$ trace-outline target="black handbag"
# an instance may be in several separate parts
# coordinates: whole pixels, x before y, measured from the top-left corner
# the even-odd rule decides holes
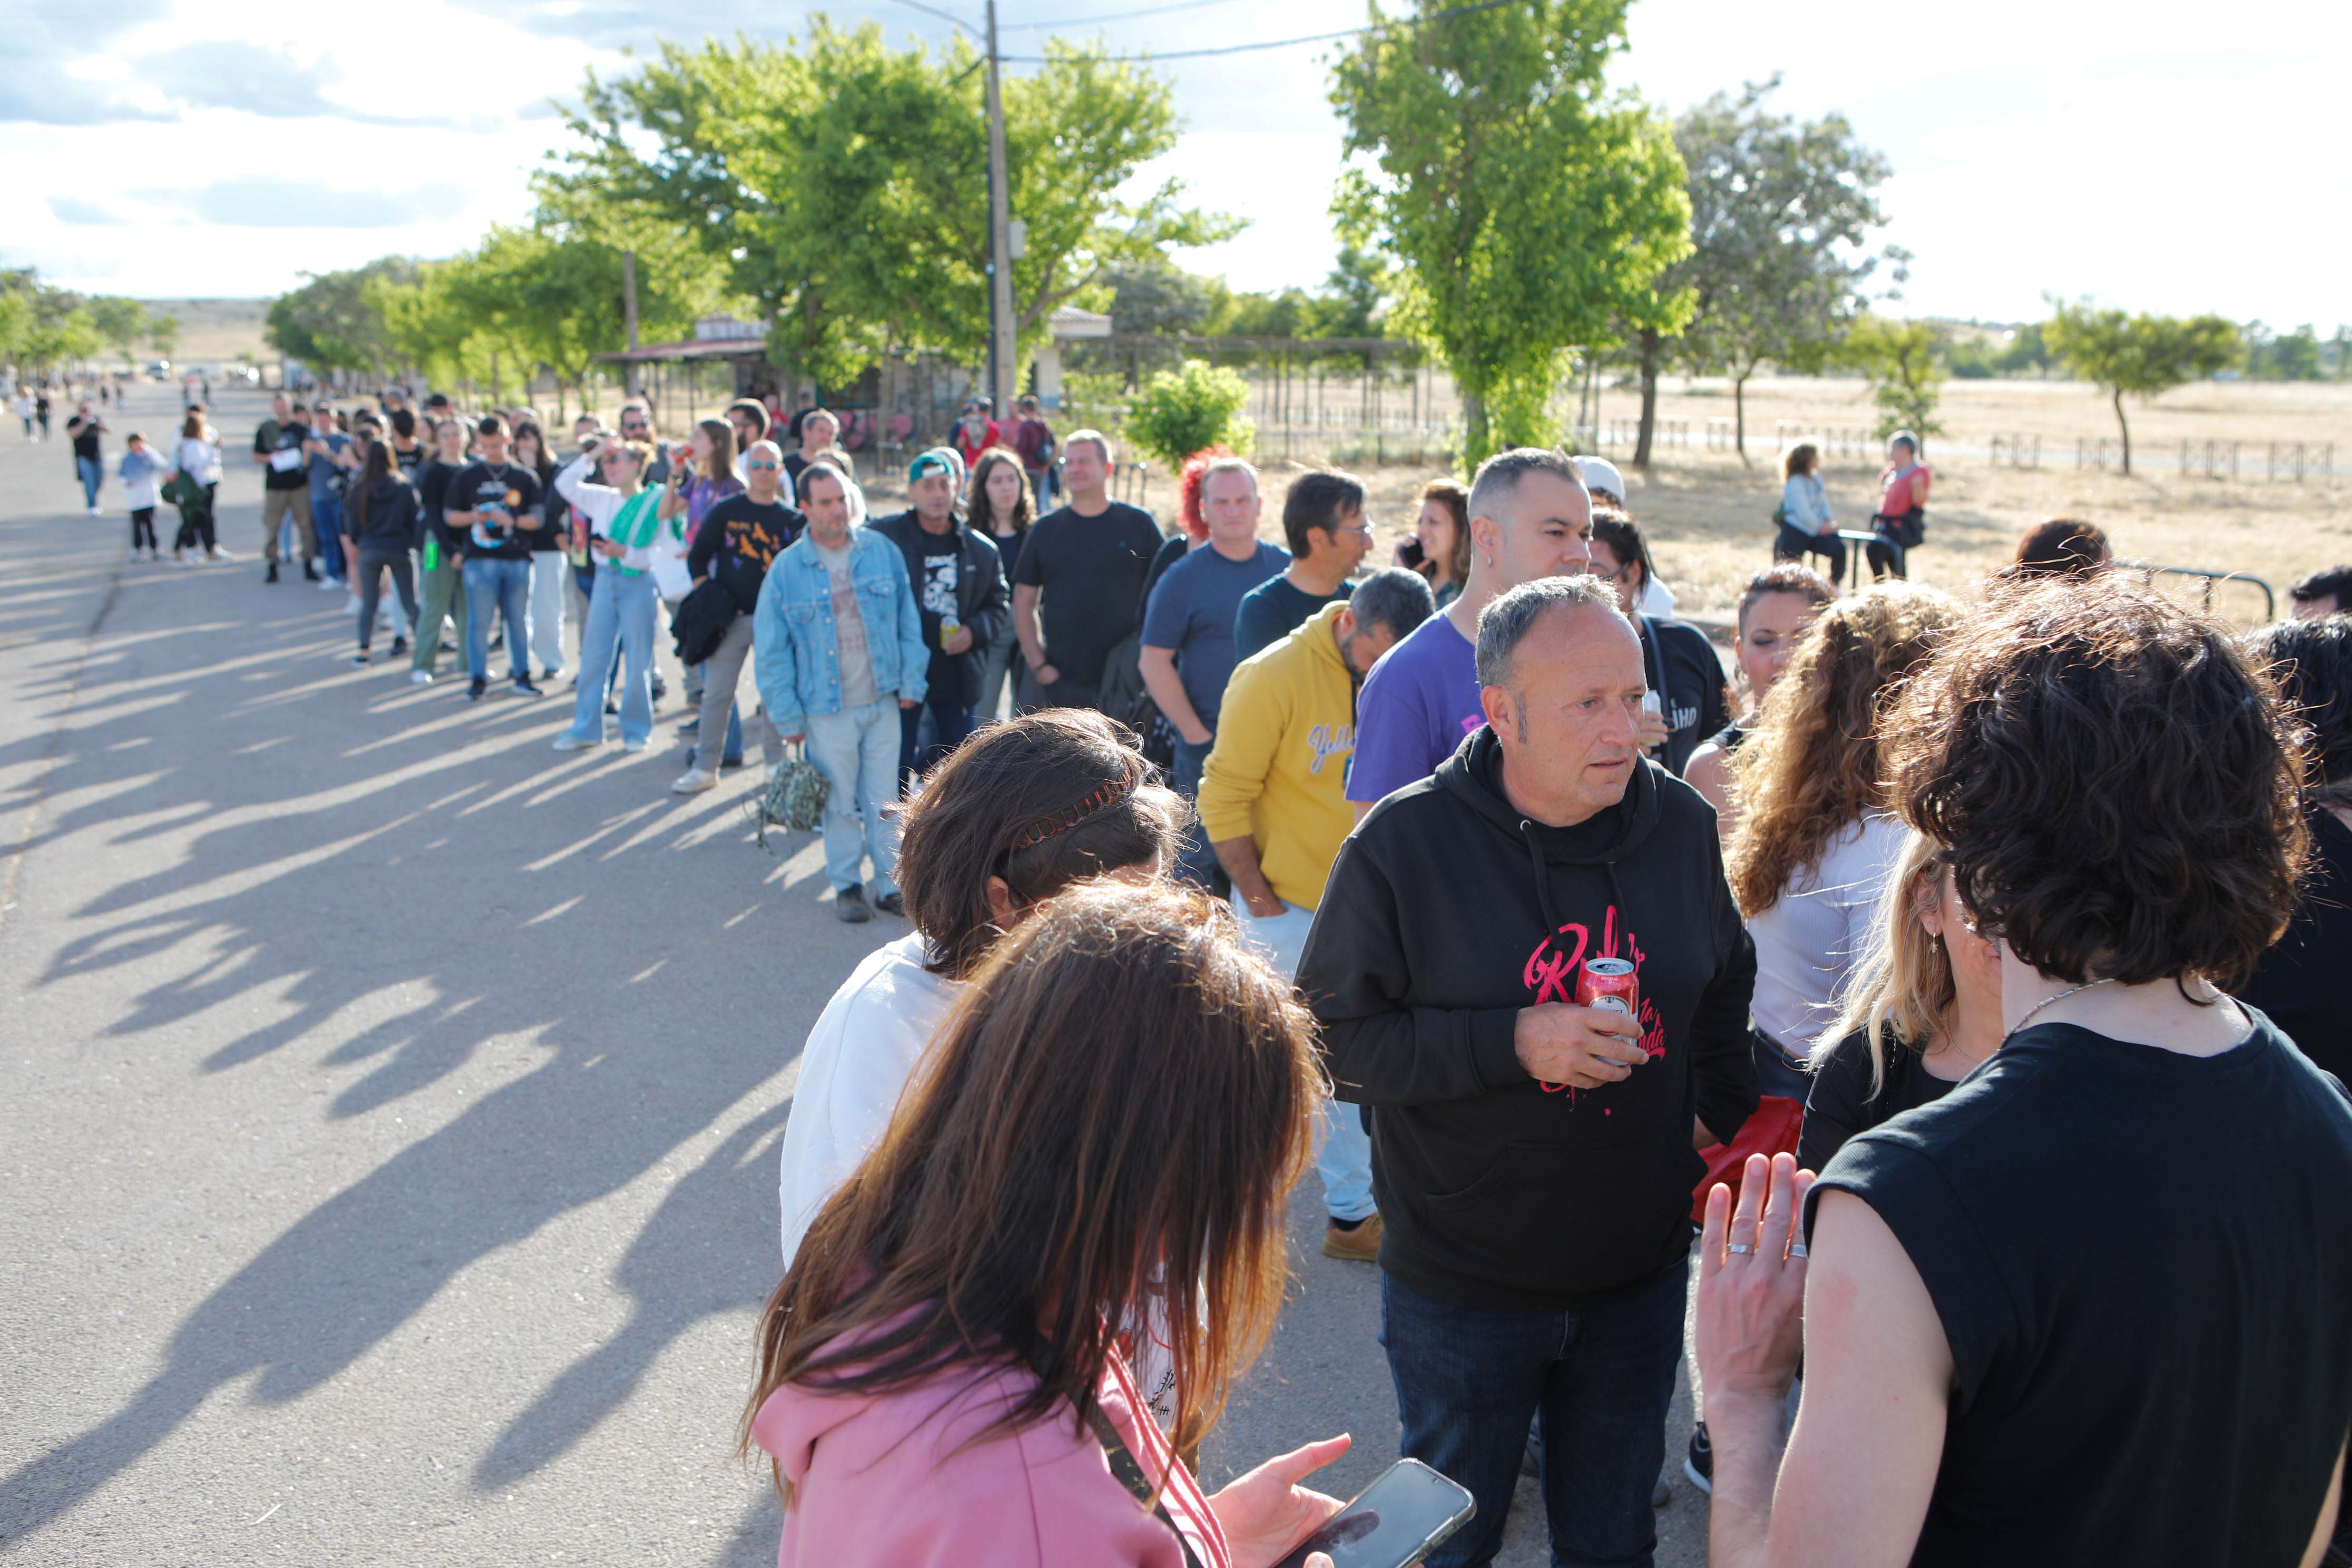
[[[704,663],[717,649],[739,612],[732,594],[714,576],[691,590],[671,614],[675,651],[681,663],[689,666]]]

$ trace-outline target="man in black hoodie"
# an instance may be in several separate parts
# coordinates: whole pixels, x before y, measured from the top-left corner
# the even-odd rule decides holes
[[[1603,583],[1580,575],[1530,581],[1496,599],[1480,617],[1475,659],[1486,721],[1433,775],[1381,801],[1341,849],[1302,955],[1297,982],[1318,1013],[1338,1099],[1370,1107],[1375,1196],[1383,1217],[1383,1339],[1400,1401],[1403,1450],[1469,1487],[1478,1501],[1475,1520],[1427,1560],[1433,1568],[1486,1563],[1497,1549],[1530,1419],[1539,1417],[1546,1500],[1556,1561],[1647,1563],[1655,1542],[1651,1503],[1681,1339],[1691,1194],[1705,1168],[1695,1149],[1734,1135],[1759,1100],[1746,1026],[1755,961],[1722,872],[1713,814],[1699,795],[1641,754],[1644,677],[1640,643]],[[1600,958],[1630,961],[1638,992],[1632,1014],[1576,1005],[1584,964]]]

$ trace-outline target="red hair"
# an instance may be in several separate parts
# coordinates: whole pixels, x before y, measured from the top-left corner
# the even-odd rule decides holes
[[[1189,537],[1196,542],[1206,541],[1210,528],[1202,509],[1202,490],[1206,471],[1217,460],[1236,456],[1229,447],[1216,443],[1195,452],[1186,459],[1180,471],[1180,519]]]

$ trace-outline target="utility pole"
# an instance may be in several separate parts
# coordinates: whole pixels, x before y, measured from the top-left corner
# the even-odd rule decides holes
[[[633,353],[639,347],[639,327],[635,254],[633,249],[625,249],[622,254],[624,308],[626,348]],[[635,397],[639,393],[637,363],[633,360],[626,362],[625,384],[627,396]]]
[[[1008,418],[1013,404],[1016,347],[1013,299],[1009,197],[995,0],[986,0],[986,17],[990,258],[989,271],[991,327],[988,381],[997,419]]]

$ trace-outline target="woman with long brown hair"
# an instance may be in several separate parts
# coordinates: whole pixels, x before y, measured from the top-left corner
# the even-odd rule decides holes
[[[1835,1000],[1862,950],[1903,838],[1900,826],[1887,814],[1877,731],[1883,703],[1960,619],[1960,603],[1938,591],[1897,584],[1832,603],[1815,618],[1764,705],[1761,722],[1733,758],[1732,770],[1743,815],[1726,856],[1726,874],[1757,948],[1758,974],[1752,1005],[1760,1085],[1764,1093],[1803,1100],[1808,1087],[1803,1066],[1836,1016]]]
[[[1052,710],[980,730],[929,773],[901,810],[897,879],[912,932],[869,953],[837,990],[808,1036],[782,1145],[779,1192],[783,1260],[790,1264],[816,1213],[873,1148],[965,981],[998,940],[1047,899],[1077,881],[1107,875],[1147,881],[1173,861],[1185,807],[1173,793],[1151,782],[1150,766],[1124,728],[1092,710]]]
[[[984,960],[879,1145],[822,1213],[759,1321],[756,1375],[740,1440],[767,1450],[785,1504],[781,1568],[949,1564],[1267,1568],[1339,1506],[1293,1483],[1346,1450],[1346,1437],[1307,1445],[1207,1497],[1175,1452],[1198,1442],[1275,1322],[1284,1287],[1286,1193],[1306,1162],[1321,1086],[1310,1016],[1287,983],[1242,946],[1227,911],[1189,890],[1091,884],[1066,891],[1003,939]],[[1164,1326],[1177,1412],[1172,1445],[1144,1411],[1119,1326],[1155,1320]]]
[[[970,474],[965,500],[969,526],[996,544],[1005,581],[1010,582],[1028,531],[1035,518],[1035,500],[1018,453],[1002,446],[983,450]],[[1000,624],[984,652],[979,700],[972,712],[975,721],[984,723],[996,720],[1019,641],[1010,614],[1000,616]]]
[[[1466,487],[1450,478],[1429,481],[1422,489],[1414,533],[1401,541],[1396,548],[1396,563],[1420,573],[1430,584],[1440,611],[1458,596],[1467,578],[1472,545]]]
[[[358,648],[350,662],[362,667],[367,663],[384,575],[389,572],[400,600],[404,619],[396,629],[390,653],[396,659],[408,651],[407,631],[415,626],[419,615],[412,548],[419,517],[419,501],[415,489],[399,471],[396,453],[385,441],[367,440],[361,472],[350,484],[346,502],[346,523],[353,548],[355,578],[361,604],[357,617]]]

